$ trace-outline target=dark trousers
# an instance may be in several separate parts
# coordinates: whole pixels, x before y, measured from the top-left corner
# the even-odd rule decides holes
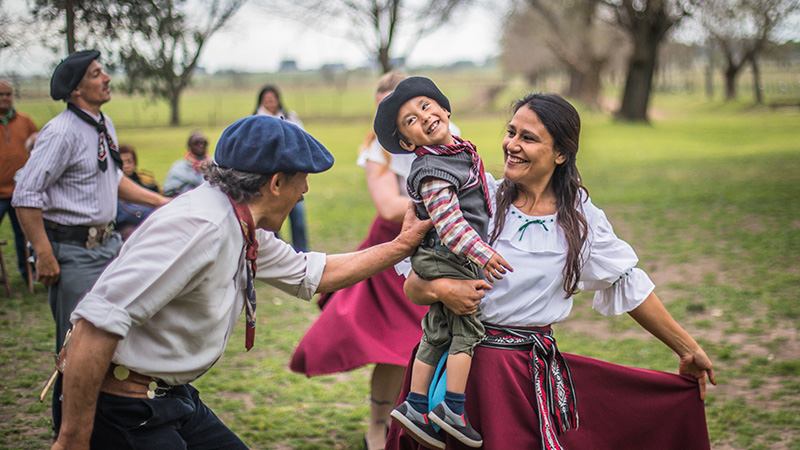
[[[74,308],[86,293],[90,290],[105,268],[117,255],[122,245],[122,238],[116,233],[104,244],[90,250],[80,246],[66,243],[50,242],[60,269],[59,281],[54,285],[48,287],[48,293],[49,301],[56,326],[56,355],[60,351],[66,332],[72,327],[69,318]],[[59,430],[61,418],[61,375],[53,386],[52,416],[54,429]]]
[[[302,202],[298,202],[289,213],[289,217],[292,239],[292,245],[294,249],[300,252],[304,252],[308,251],[306,232],[305,204]],[[280,233],[275,235],[280,238]]]
[[[15,210],[11,205],[11,198],[7,198],[3,199],[0,199],[0,224],[7,212],[11,223],[14,235],[17,255],[18,269],[23,278],[25,277],[26,267],[25,252],[27,241],[16,215]]]
[[[161,450],[185,449],[190,450],[249,449],[202,401],[197,390],[189,384],[172,387],[164,396],[151,399],[142,399],[122,397],[104,393],[99,396],[91,441],[91,449],[148,450],[154,449]]]

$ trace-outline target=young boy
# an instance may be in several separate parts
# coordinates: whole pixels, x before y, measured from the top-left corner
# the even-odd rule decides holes
[[[407,186],[410,195],[417,204],[417,215],[421,218],[431,218],[435,226],[423,241],[412,258],[412,269],[423,279],[449,278],[460,279],[499,279],[506,270],[512,270],[508,263],[485,242],[491,213],[482,161],[471,143],[451,135],[449,129],[450,103],[430,79],[422,77],[410,77],[403,81],[379,105],[373,128],[381,145],[391,153],[415,153],[417,157],[412,164]],[[485,331],[479,319],[481,309],[470,315],[457,315],[440,303],[431,306],[422,323],[423,335],[414,363],[410,391],[406,401],[392,411],[391,416],[416,440],[426,447],[445,449],[445,442],[429,422],[428,418],[466,445],[480,448],[483,439],[470,425],[464,413],[465,389],[474,347],[479,342]],[[446,399],[429,412],[427,391],[439,360],[449,345]]]

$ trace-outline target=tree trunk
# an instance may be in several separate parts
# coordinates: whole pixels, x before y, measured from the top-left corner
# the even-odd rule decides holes
[[[729,65],[725,71],[726,97],[726,101],[730,101],[736,99],[737,95],[737,91],[736,80],[740,66],[738,67],[734,65]]]
[[[627,121],[638,122],[648,122],[647,112],[659,47],[661,38],[656,30],[644,27],[639,29],[634,37],[634,49],[628,64],[625,86],[621,107],[617,114],[617,118]]]
[[[179,113],[179,102],[181,91],[179,88],[169,94],[169,99],[171,111],[170,126],[180,126]]]
[[[569,85],[567,91],[567,96],[571,98],[577,98],[580,96],[584,82],[584,78],[582,73],[576,69],[571,68],[568,70],[569,74]]]
[[[713,62],[712,58],[710,56],[705,71],[705,88],[706,94],[708,99],[712,99],[714,94],[713,71],[714,71]]]
[[[601,72],[604,62],[600,61],[593,61],[588,64],[588,68],[583,72],[580,92],[578,97],[583,104],[594,110],[598,110],[600,107],[601,77]]]
[[[390,72],[392,68],[389,57],[389,48],[385,47],[380,47],[378,53],[378,60],[381,65],[384,74]]]
[[[757,59],[755,53],[750,59],[753,77],[753,84],[755,103],[759,105],[763,105],[763,93],[761,87],[760,71],[758,65]]]
[[[73,0],[66,0],[64,4],[66,20],[66,26],[65,30],[67,39],[67,50],[68,54],[72,54],[76,51],[75,32],[75,21],[74,4]]]

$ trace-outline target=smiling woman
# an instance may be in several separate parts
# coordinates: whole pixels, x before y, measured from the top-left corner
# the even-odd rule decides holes
[[[637,268],[638,258],[630,246],[616,236],[604,213],[592,203],[580,179],[576,162],[581,121],[575,108],[559,96],[534,94],[518,101],[503,142],[505,179],[496,184],[491,178],[487,184],[497,206],[490,243],[515,269],[490,287],[482,280],[436,279],[428,282],[412,272],[405,286],[406,295],[417,304],[442,304],[459,314],[469,313],[476,304],[483,306],[481,320],[487,331],[475,349],[466,389],[465,411],[487,449],[598,449],[641,448],[667,450],[678,448],[709,449],[703,402],[706,380],[716,383],[710,360],[694,339],[675,322],[654,292],[654,284],[643,270]],[[596,291],[593,308],[605,316],[626,313],[680,356],[679,375],[625,367],[575,355],[559,353],[552,326],[568,318],[573,306],[572,296],[580,289]],[[386,449],[418,449],[418,439],[400,427],[391,427]],[[463,449],[478,446],[431,434],[432,440],[442,442],[437,448]],[[407,372],[403,394],[415,391],[416,361]],[[422,416],[437,422],[437,407]],[[447,373],[448,391],[453,367]]]

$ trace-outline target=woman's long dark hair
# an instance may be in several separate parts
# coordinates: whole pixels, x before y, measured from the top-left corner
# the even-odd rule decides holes
[[[587,223],[579,205],[582,200],[582,193],[588,197],[588,191],[582,184],[576,161],[579,144],[580,124],[579,114],[571,104],[558,95],[552,94],[529,94],[514,104],[514,114],[522,107],[527,107],[536,114],[552,137],[554,150],[566,158],[564,162],[556,166],[551,180],[557,200],[557,222],[564,232],[568,246],[566,262],[562,272],[564,278],[563,287],[567,298],[577,293],[582,263],[581,250],[587,238]],[[495,225],[491,235],[491,244],[495,241],[504,227],[506,214],[511,204],[517,197],[519,189],[515,181],[503,180],[497,190]]]
[[[258,113],[258,108],[260,107],[262,99],[265,93],[270,92],[274,93],[278,101],[278,106],[279,111],[285,111],[282,103],[280,94],[276,86],[272,85],[265,85],[262,89],[258,95],[256,105],[253,114],[254,115]]]

